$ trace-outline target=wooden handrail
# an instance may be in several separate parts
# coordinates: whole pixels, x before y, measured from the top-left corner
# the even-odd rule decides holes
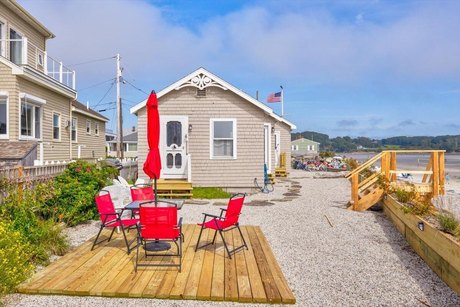
[[[360,172],[368,167],[382,157],[384,153],[382,152],[380,153],[368,160],[346,175],[345,178],[349,178],[354,174],[356,174]]]

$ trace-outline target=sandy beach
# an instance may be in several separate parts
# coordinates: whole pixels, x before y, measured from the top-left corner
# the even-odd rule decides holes
[[[286,278],[296,297],[298,306],[386,306],[419,306],[423,302],[431,306],[460,306],[460,299],[423,261],[411,248],[382,212],[355,212],[344,210],[349,199],[350,189],[349,181],[342,178],[322,179],[320,174],[294,170],[289,179],[277,183],[275,191],[269,194],[256,194],[247,198],[247,205],[244,209],[241,223],[247,225],[260,225],[269,242]],[[6,297],[6,306],[211,306],[234,306],[242,304],[223,302],[183,301],[144,299],[128,299],[89,297],[26,295],[15,294]],[[185,223],[198,223],[201,219],[201,212],[218,212],[218,205],[227,200],[218,200],[203,204],[186,204],[179,214],[184,217]],[[79,245],[97,232],[97,222],[70,229],[69,237],[74,245]],[[286,196],[287,191],[298,196]]]

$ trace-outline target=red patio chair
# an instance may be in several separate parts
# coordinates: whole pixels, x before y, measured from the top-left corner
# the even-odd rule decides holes
[[[107,240],[110,241],[115,231],[116,227],[120,227],[122,231],[127,248],[129,254],[134,247],[130,250],[130,246],[135,240],[135,239],[130,242],[128,242],[125,231],[125,228],[129,229],[136,226],[139,220],[140,219],[122,219],[121,217],[123,210],[120,212],[116,211],[111,197],[109,192],[105,190],[100,191],[102,192],[106,192],[106,194],[99,195],[95,197],[96,206],[97,206],[100,217],[101,223],[100,229],[92,246],[91,250],[93,250],[97,244],[99,244]],[[98,242],[99,237],[101,233],[104,228],[113,228],[109,238],[102,240]]]
[[[201,228],[195,250],[196,251],[200,248],[210,245],[215,243],[217,232],[219,232],[229,257],[231,259],[231,254],[236,252],[241,249],[244,248],[248,249],[244,238],[239,225],[239,218],[245,198],[245,194],[239,193],[232,196],[229,201],[227,208],[225,209],[222,208],[219,216],[203,213],[204,215],[203,223],[198,224]],[[237,228],[243,241],[243,245],[237,247],[230,251],[222,233]],[[199,246],[200,240],[203,230],[208,228],[215,230],[215,233],[212,242],[206,244],[202,246]],[[213,219],[206,221],[208,217]],[[225,217],[223,215],[225,211]]]
[[[153,201],[140,204],[140,218],[137,247],[135,272],[137,272],[137,266],[157,266],[178,267],[181,273],[182,251],[182,242],[184,241],[184,237],[182,233],[182,218],[177,221],[178,213],[177,205],[173,205],[166,207],[156,207]],[[164,256],[179,257],[179,264],[165,264],[143,263],[139,263],[139,248],[142,244],[145,252],[145,256]],[[175,254],[169,253],[149,253],[147,245],[150,244],[157,244],[160,242],[172,242],[176,245],[177,251]]]
[[[155,198],[154,192],[152,186],[148,184],[139,184],[130,187],[131,194],[132,198],[132,201],[141,201],[145,200],[147,201],[154,200]],[[132,215],[134,218],[135,214],[139,214],[139,210],[132,210]]]

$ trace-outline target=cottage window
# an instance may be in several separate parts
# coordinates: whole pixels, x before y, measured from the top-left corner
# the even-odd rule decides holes
[[[316,150],[314,149],[314,145],[312,145],[311,148],[312,151]]]
[[[95,135],[98,136],[99,136],[99,123],[95,123]]]
[[[21,138],[26,139],[41,139],[41,130],[42,110],[41,106],[47,102],[42,99],[28,94],[20,93],[21,102],[20,111],[21,109],[20,130],[20,134]]]
[[[60,140],[60,114],[56,113],[53,113],[53,139],[56,140]]]
[[[211,119],[211,134],[210,158],[231,158],[236,159],[236,119]]]
[[[6,51],[5,45],[6,33],[5,34],[6,27],[4,22],[0,21],[0,56],[1,56],[5,57]]]
[[[86,122],[86,134],[91,134],[91,122],[92,121],[88,120]]]
[[[2,94],[0,91],[0,138],[7,138],[8,136],[8,98],[7,94]]]
[[[131,152],[137,151],[137,144],[135,143],[128,143],[128,151]]]
[[[71,139],[73,142],[77,142],[77,120],[76,118],[72,118],[71,127]]]

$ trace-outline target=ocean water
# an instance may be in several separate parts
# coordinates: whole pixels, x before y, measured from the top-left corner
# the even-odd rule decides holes
[[[425,170],[427,164],[430,158],[430,154],[397,154],[397,166],[398,170]],[[451,178],[455,177],[460,179],[460,154],[445,154],[445,171]],[[361,163],[367,160],[375,155],[374,153],[351,153],[347,154],[344,154],[344,156],[353,158]],[[378,161],[375,165],[380,166]]]

